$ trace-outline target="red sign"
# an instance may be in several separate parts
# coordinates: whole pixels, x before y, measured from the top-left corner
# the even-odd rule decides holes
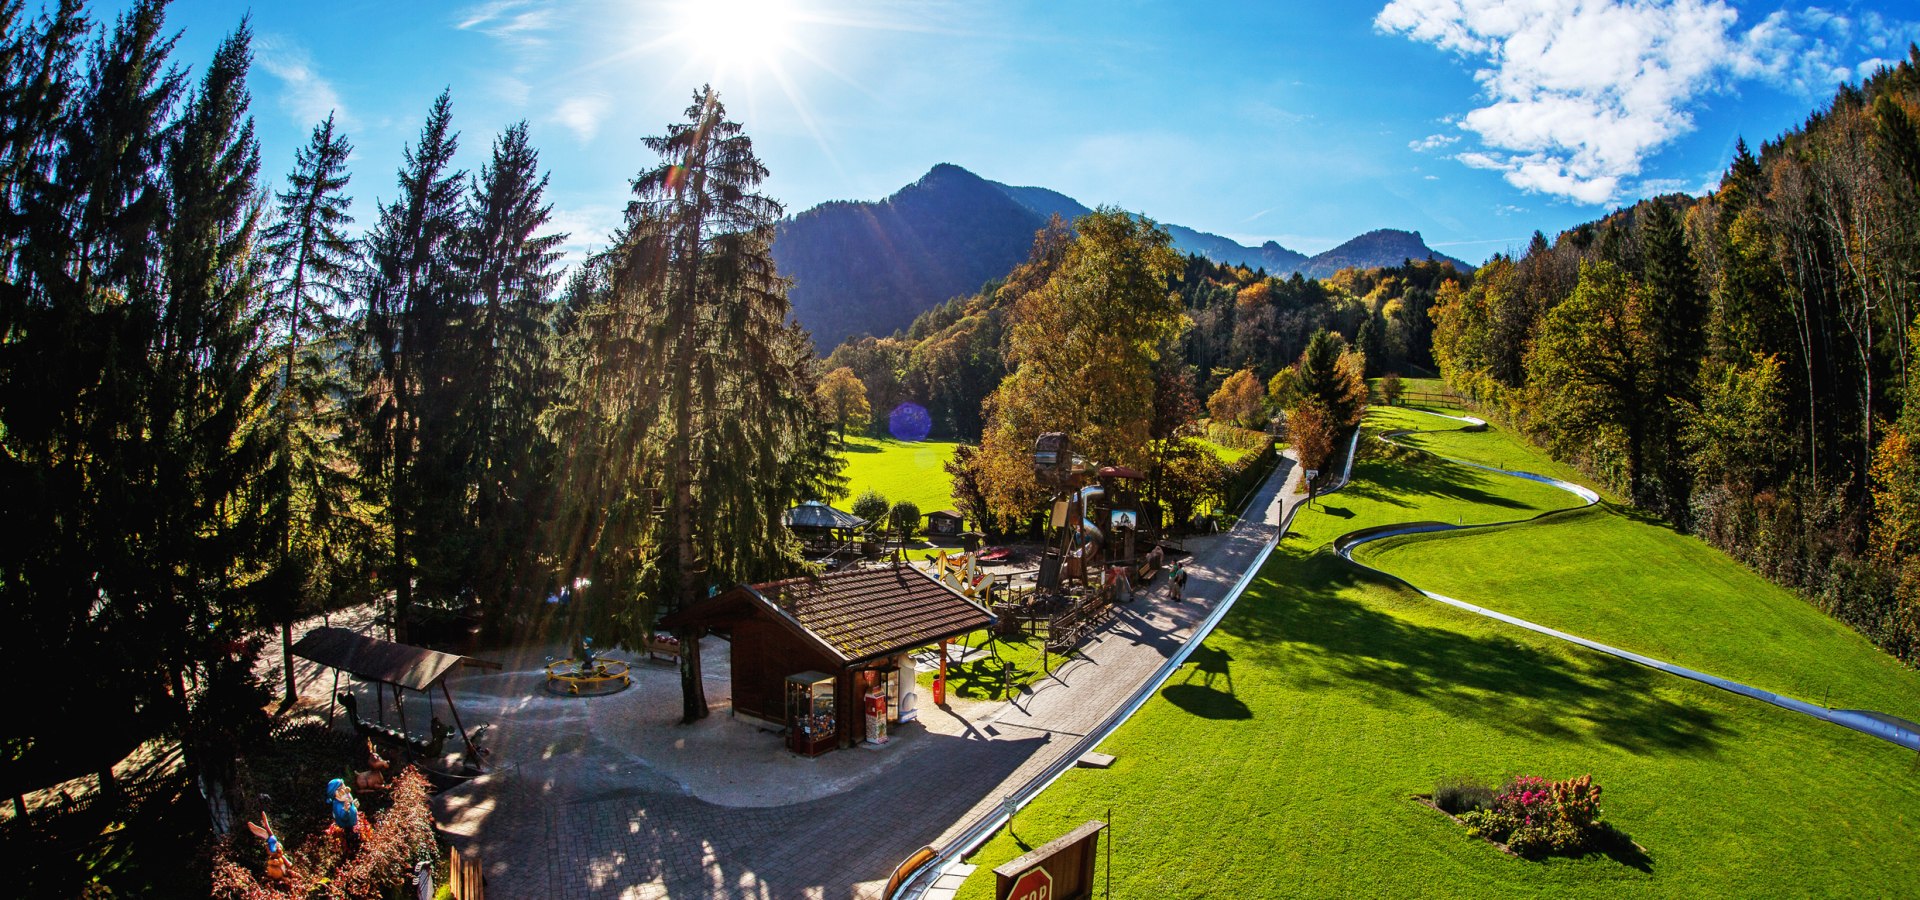
[[[1008,900],[1054,900],[1053,889],[1053,877],[1043,866],[1034,868],[1024,873],[1016,879],[1007,895]]]

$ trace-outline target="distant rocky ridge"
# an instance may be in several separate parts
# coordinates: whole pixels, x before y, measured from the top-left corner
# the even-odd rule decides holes
[[[795,280],[790,294],[796,319],[810,330],[821,353],[858,334],[886,335],[907,326],[921,312],[953,297],[974,293],[987,281],[1003,276],[1025,258],[1034,235],[1055,213],[1070,221],[1091,210],[1072,198],[1046,188],[1009,186],[986,180],[959,166],[944,163],[880,202],[832,201],[799,213],[779,224],[772,252],[781,273]],[[1472,267],[1428,248],[1417,232],[1378,229],[1312,258],[1270,241],[1259,247],[1247,247],[1221,236],[1163,222],[1178,250],[1283,276],[1295,273],[1321,279],[1342,268],[1397,265],[1409,258],[1449,261],[1464,271]]]

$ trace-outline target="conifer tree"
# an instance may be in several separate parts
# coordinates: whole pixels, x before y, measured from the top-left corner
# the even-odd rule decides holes
[[[514,586],[530,586],[536,543],[526,540],[544,503],[552,461],[551,444],[537,422],[554,394],[547,340],[563,234],[538,234],[550,220],[552,207],[543,200],[547,177],[539,171],[537,151],[530,145],[526,122],[511,126],[494,144],[490,160],[471,183],[460,232],[451,249],[465,296],[453,349],[464,360],[457,384],[459,433],[466,446],[464,560],[462,565],[479,600],[496,608]]]
[[[657,611],[684,608],[713,588],[797,571],[797,548],[779,523],[784,508],[826,493],[837,469],[827,420],[815,403],[812,353],[805,333],[787,325],[786,283],[775,272],[769,248],[779,204],[754,191],[767,174],[740,126],[728,119],[716,93],[703,87],[681,122],[645,142],[661,163],[636,177],[624,227],[610,250],[575,285],[581,311],[568,401],[555,419],[570,433],[571,456],[566,479],[569,512],[563,540],[570,567],[591,580],[586,599],[597,615],[590,625],[630,644],[650,631]],[[682,631],[683,721],[707,715],[696,630]]]
[[[381,507],[384,548],[379,569],[393,593],[393,632],[403,642],[418,577],[428,592],[443,591],[448,577],[446,540],[461,533],[458,525],[465,504],[457,489],[466,470],[458,458],[451,394],[460,361],[447,351],[459,289],[448,246],[459,235],[462,173],[450,170],[458,139],[451,129],[450,93],[437,96],[417,143],[406,151],[398,176],[400,195],[384,207],[366,239],[368,278],[362,326],[360,437],[363,491]]]
[[[1686,488],[1680,434],[1684,426],[1677,418],[1678,411],[1698,401],[1697,383],[1701,360],[1706,348],[1707,302],[1679,214],[1667,203],[1656,201],[1651,203],[1642,237],[1645,262],[1644,315],[1650,387],[1661,410],[1650,418],[1647,454],[1649,496],[1640,499],[1677,522],[1684,522]]]
[[[224,794],[233,774],[235,709],[245,709],[246,659],[233,659],[225,648],[252,625],[262,560],[254,487],[265,457],[259,420],[264,410],[265,362],[258,335],[262,308],[262,271],[254,250],[259,212],[258,150],[247,108],[251,33],[244,22],[217,50],[168,145],[164,164],[167,210],[158,233],[165,300],[150,356],[155,365],[147,421],[151,468],[137,481],[148,494],[151,532],[133,541],[146,560],[151,593],[141,609],[142,636],[162,648],[159,662],[168,677],[189,769],[197,775],[218,831],[231,824]]]
[[[352,148],[330,115],[312,131],[308,144],[299,149],[285,190],[277,193],[274,221],[263,231],[263,247],[271,273],[267,326],[276,370],[270,409],[271,469],[262,486],[266,509],[265,536],[278,550],[264,601],[267,617],[280,625],[286,699],[291,702],[295,692],[291,659],[291,624],[341,589],[340,571],[360,540],[353,533],[351,474],[339,438],[346,387],[344,376],[344,312],[356,248],[343,229],[350,224],[347,163]]]
[[[81,50],[85,22],[66,4],[41,20],[8,80],[9,141],[5,365],[0,367],[5,512],[14,538],[4,543],[0,583],[9,623],[2,657],[10,671],[32,680],[75,659],[90,660],[88,679],[61,679],[21,698],[9,714],[21,734],[34,736],[30,752],[14,758],[18,769],[68,777],[75,759],[100,773],[103,787],[111,786],[110,764],[137,741],[180,719],[162,660],[179,660],[178,646],[155,647],[142,604],[174,605],[152,578],[160,567],[143,544],[155,537],[157,506],[139,486],[153,467],[159,441],[148,437],[156,337],[162,308],[155,241],[167,209],[160,169],[182,80],[164,64],[172,42],[162,37],[163,3],[145,2],[128,9]],[[99,726],[83,741],[68,739],[71,708],[91,709]]]

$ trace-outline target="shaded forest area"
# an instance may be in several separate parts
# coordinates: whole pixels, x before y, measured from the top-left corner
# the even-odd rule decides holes
[[[634,646],[664,610],[723,584],[801,572],[797,545],[779,526],[780,510],[838,488],[810,339],[795,325],[768,248],[781,207],[756,191],[768,173],[710,88],[696,92],[685,119],[645,142],[626,213],[607,250],[563,274],[539,157],[524,122],[506,127],[466,169],[449,94],[438,96],[365,231],[352,236],[350,142],[331,117],[317,124],[282,180],[264,175],[250,110],[251,31],[243,20],[202,67],[176,61],[164,0],[145,0],[103,23],[74,0],[35,10],[11,0],[0,5],[0,494],[10,529],[0,551],[0,678],[15,688],[0,739],[0,783],[12,804],[0,835],[10,858],[37,861],[12,887],[18,894],[72,896],[84,882],[139,895],[205,881],[206,868],[180,865],[202,839],[263,811],[240,762],[268,746],[273,689],[255,671],[276,631],[284,655],[291,623],[328,611],[377,601],[385,628],[400,642],[463,633],[468,622],[506,638],[592,636]],[[695,652],[683,655],[688,719],[706,715]],[[116,782],[129,755],[151,759],[136,787]]]
[[[1539,234],[1521,257],[1492,259],[1469,286],[1444,286],[1434,309],[1434,355],[1447,381],[1641,506],[1789,586],[1907,662],[1920,661],[1920,395],[1916,394],[1920,266],[1920,47],[1907,60],[1837,92],[1829,106],[1754,153],[1742,142],[1717,191],[1702,199],[1676,195],[1648,200],[1547,240]]]

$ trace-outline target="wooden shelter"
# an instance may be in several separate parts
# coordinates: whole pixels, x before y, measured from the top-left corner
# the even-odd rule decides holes
[[[431,714],[431,691],[436,685],[440,688],[457,730],[472,756],[476,752],[469,732],[460,721],[457,708],[444,682],[445,676],[456,666],[469,665],[499,670],[499,664],[365,636],[344,628],[320,627],[309,632],[290,647],[293,655],[354,676],[360,680],[392,688],[397,698],[401,689],[418,691],[427,697]],[[401,742],[407,742],[407,727],[403,712],[399,731],[385,735]],[[357,719],[353,724],[358,731],[373,725]],[[384,697],[382,693],[380,726],[384,726]]]
[[[959,512],[952,510],[937,510],[926,514],[926,530],[929,535],[946,536],[959,536],[964,529],[964,518]]]
[[[855,541],[869,530],[871,522],[818,501],[809,501],[786,510],[782,516],[783,525],[801,539],[808,557],[833,556],[850,549]]]
[[[787,725],[786,682],[790,676],[811,671],[833,676],[838,745],[847,747],[867,731],[866,697],[871,693],[887,692],[886,717],[891,722],[913,714],[913,663],[908,655],[912,650],[992,625],[995,617],[987,610],[910,565],[843,570],[755,585],[740,585],[665,617],[665,628],[699,627],[725,635],[732,642],[732,697],[735,712]]]

